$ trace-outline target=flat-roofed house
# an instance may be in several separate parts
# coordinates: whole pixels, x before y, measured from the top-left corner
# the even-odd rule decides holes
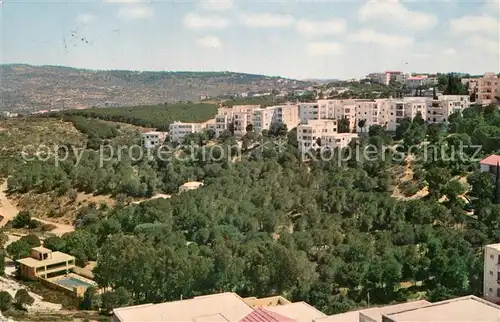
[[[199,187],[203,186],[203,182],[194,181],[190,181],[185,183],[179,187],[179,193],[185,192],[185,191],[198,189]]]
[[[422,307],[430,304],[429,302],[424,300],[415,301],[393,305],[391,305],[380,307],[375,307],[354,311],[338,314],[318,319],[313,322],[382,322],[382,317],[384,314],[388,314],[401,311],[407,309]]]
[[[467,296],[434,303],[421,307],[405,309],[400,311],[382,315],[382,322],[432,322],[436,321],[471,322],[495,322],[500,321],[500,306],[474,296]]]
[[[40,246],[31,249],[30,257],[17,260],[19,267],[19,272],[22,277],[32,280],[35,280],[39,278],[46,278],[52,275],[56,275],[62,273],[67,273],[75,267],[75,257],[61,252],[54,252],[47,248]]]

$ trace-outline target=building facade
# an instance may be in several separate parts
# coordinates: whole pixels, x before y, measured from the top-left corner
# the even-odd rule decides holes
[[[141,142],[142,146],[148,149],[151,149],[159,146],[163,144],[167,134],[165,132],[151,131],[149,132],[141,133]]]
[[[178,121],[175,122],[169,125],[169,131],[170,141],[173,142],[179,143],[183,142],[185,137],[189,134],[196,133],[201,131],[202,127],[201,123],[185,123]]]
[[[358,137],[356,133],[338,133],[338,124],[337,120],[308,120],[307,124],[300,124],[297,128],[297,137],[299,150],[304,153],[312,149],[314,150],[322,148],[345,148],[353,139]]]
[[[474,79],[476,81],[468,86],[475,86],[476,101],[478,104],[485,105],[499,103],[500,91],[500,80],[498,76],[494,73],[484,73],[483,77]]]
[[[31,249],[30,256],[16,261],[19,265],[19,273],[21,277],[32,280],[36,280],[39,278],[45,278],[70,272],[75,266],[75,257],[61,252],[54,252],[44,247],[40,246]]]

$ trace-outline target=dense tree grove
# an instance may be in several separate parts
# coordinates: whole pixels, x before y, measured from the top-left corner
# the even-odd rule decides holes
[[[169,125],[175,121],[192,122],[202,122],[214,117],[218,107],[214,104],[200,103],[198,104],[170,104],[150,106],[134,107],[102,108],[95,108],[83,110],[72,110],[63,112],[64,115],[75,115],[94,118],[111,121],[134,124],[140,126],[156,128],[160,130],[168,131]]]
[[[500,240],[500,205],[495,197],[495,183],[484,174],[476,172],[477,162],[472,159],[499,150],[497,131],[500,127],[500,113],[497,109],[473,107],[465,111],[463,116],[453,115],[447,126],[427,125],[420,116],[404,121],[393,136],[375,126],[350,146],[362,150],[368,146],[382,148],[374,159],[358,153],[349,159],[317,160],[303,161],[296,148],[295,129],[285,136],[285,128],[277,127],[263,137],[251,132],[243,141],[248,151],[235,163],[234,138],[230,133],[219,138],[219,143],[227,149],[225,157],[217,161],[203,158],[203,148],[180,147],[179,153],[185,157],[162,161],[154,158],[110,160],[99,167],[96,152],[88,151],[77,167],[71,159],[57,168],[46,163],[20,167],[9,180],[9,188],[16,192],[61,190],[61,186],[91,192],[147,196],[156,191],[175,191],[180,184],[189,180],[204,180],[204,187],[165,199],[156,199],[136,205],[119,204],[114,208],[88,207],[80,213],[76,232],[45,240],[46,247],[74,254],[81,266],[91,259],[99,260],[93,274],[100,287],[111,287],[114,291],[99,296],[90,289],[81,306],[86,308],[101,307],[105,310],[124,305],[175,300],[215,292],[232,291],[244,296],[265,296],[281,294],[295,301],[304,300],[326,313],[331,314],[374,303],[383,304],[418,297],[420,293],[433,300],[482,292],[482,246]],[[429,193],[420,199],[406,200],[392,197],[391,192],[398,183],[395,168],[411,165],[418,189],[425,186]],[[22,254],[31,241],[22,239],[6,248],[10,254]],[[463,178],[470,184],[473,212],[468,211],[462,196],[468,189]],[[204,135],[194,135],[188,139],[202,145],[209,141]],[[278,139],[288,139],[282,150],[268,143]],[[478,156],[470,144],[484,144]],[[461,151],[456,157],[448,157],[452,151]],[[343,156],[344,151],[332,151],[333,155]],[[259,148],[250,148],[259,141]]]

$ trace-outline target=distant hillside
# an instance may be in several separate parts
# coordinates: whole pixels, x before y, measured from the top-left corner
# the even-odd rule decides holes
[[[147,72],[111,70],[107,71],[99,71],[57,66],[36,66],[16,64],[0,65],[0,110],[23,111],[82,107],[127,106],[145,105],[183,101],[197,101],[202,96],[212,96],[232,95],[244,92],[258,92],[305,87],[311,85],[306,82],[277,77],[229,72]]]

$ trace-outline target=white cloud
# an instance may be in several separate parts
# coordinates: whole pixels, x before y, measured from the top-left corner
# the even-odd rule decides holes
[[[457,34],[470,33],[482,33],[496,35],[500,34],[500,22],[497,18],[484,15],[485,16],[464,16],[460,18],[450,20],[450,27],[452,32]]]
[[[209,48],[218,48],[222,46],[222,44],[220,40],[216,37],[212,36],[205,36],[207,37],[199,38],[197,41],[198,45]]]
[[[330,42],[314,42],[316,43],[312,43],[308,44],[307,50],[309,54],[314,56],[335,55],[340,55],[344,52],[342,44],[338,43]]]
[[[129,19],[141,19],[148,18],[152,16],[153,16],[154,12],[153,8],[147,5],[137,4],[136,5],[122,6],[118,11],[118,15],[120,18]]]
[[[326,35],[331,34],[338,34],[343,32],[346,28],[346,24],[345,20],[341,19],[336,19],[321,21],[314,21],[302,19],[297,22],[297,29],[300,33],[310,37]]]
[[[231,9],[233,6],[233,1],[231,0],[202,0],[200,3],[201,7],[206,10],[215,11],[223,11]]]
[[[261,14],[245,14],[241,16],[241,20],[246,27],[261,28],[280,28],[287,27],[291,26],[294,22],[294,18],[290,15],[276,14],[263,13]]]
[[[443,50],[443,54],[446,55],[454,55],[458,52],[453,48],[445,48],[447,49]]]
[[[498,40],[496,39],[491,39],[486,37],[480,36],[473,36],[475,37],[471,37],[467,40],[467,44],[471,46],[473,50],[479,52],[483,52],[497,55],[497,63],[498,61],[498,57],[500,54],[500,45]]]
[[[80,14],[75,18],[76,22],[84,25],[88,25],[96,21],[98,17],[96,16],[98,15],[92,14],[87,13],[85,14]]]
[[[350,40],[361,43],[369,43],[393,49],[394,48],[406,47],[412,45],[414,40],[410,37],[402,36],[391,35],[380,33],[370,29],[362,29],[350,35]]]
[[[437,25],[438,20],[435,15],[419,11],[412,11],[408,9],[398,0],[370,0],[361,6],[358,13],[361,21],[364,22],[375,20],[380,21],[385,21],[388,23],[414,30],[423,30],[430,29]]]
[[[223,29],[229,26],[229,21],[223,17],[215,16],[204,16],[194,13],[188,13],[184,18],[183,23],[186,28],[191,29]]]

